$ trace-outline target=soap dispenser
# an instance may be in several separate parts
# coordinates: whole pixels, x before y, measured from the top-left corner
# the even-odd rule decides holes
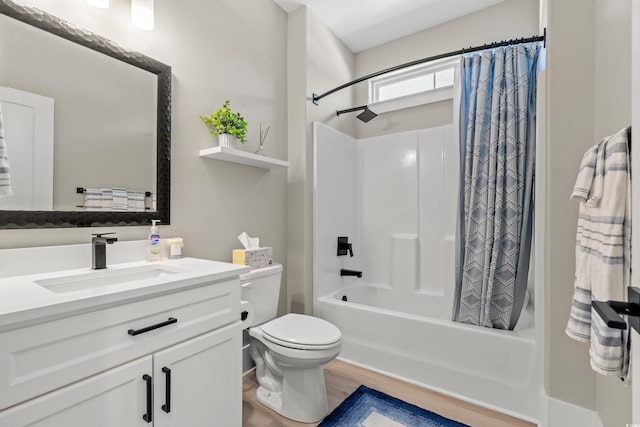
[[[161,222],[160,220],[151,220],[152,224],[148,237],[147,246],[147,261],[157,261],[161,260],[161,244],[160,237],[156,223]]]

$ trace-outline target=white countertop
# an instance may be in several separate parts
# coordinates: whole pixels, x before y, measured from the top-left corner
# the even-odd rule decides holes
[[[153,262],[139,261],[109,265],[105,270],[93,270],[89,267],[43,273],[6,277],[0,279],[0,331],[20,326],[63,316],[68,314],[96,309],[102,306],[118,304],[130,300],[147,298],[154,295],[170,292],[207,282],[215,282],[233,278],[250,270],[247,266],[193,258],[178,259]],[[127,283],[112,284],[65,292],[55,292],[35,282],[38,281],[88,274],[104,275],[113,274],[118,270],[146,266],[151,265],[166,266],[176,272],[159,277],[139,280]]]

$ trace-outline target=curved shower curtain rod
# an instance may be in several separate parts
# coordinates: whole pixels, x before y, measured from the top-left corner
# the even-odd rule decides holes
[[[319,95],[313,92],[312,101],[315,105],[319,105],[319,100],[333,93],[353,85],[372,78],[405,68],[445,58],[473,52],[505,46],[513,45],[536,42],[542,42],[546,45],[546,28],[544,28],[542,36],[534,36],[526,38],[512,39],[494,42],[480,46],[465,48],[459,50],[428,57],[402,64],[361,77],[346,83]],[[338,114],[360,110],[368,110],[368,106],[361,106],[350,109],[337,111],[337,116]]]

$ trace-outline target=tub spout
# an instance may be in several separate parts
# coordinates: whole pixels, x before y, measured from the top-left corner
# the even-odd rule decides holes
[[[351,270],[345,269],[341,269],[340,272],[340,276],[356,276],[359,278],[363,277],[362,276],[362,272],[360,271]]]

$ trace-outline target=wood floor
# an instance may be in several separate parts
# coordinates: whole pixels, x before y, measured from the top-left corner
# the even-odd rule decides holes
[[[459,400],[361,368],[339,360],[335,360],[325,366],[325,377],[330,412],[334,409],[348,396],[362,384],[393,396],[446,417],[469,425],[473,427],[536,427],[534,424]],[[292,421],[280,416],[267,408],[257,401],[255,396],[258,386],[254,372],[244,376],[243,387],[243,427],[272,427],[309,426],[313,424],[305,424]]]

